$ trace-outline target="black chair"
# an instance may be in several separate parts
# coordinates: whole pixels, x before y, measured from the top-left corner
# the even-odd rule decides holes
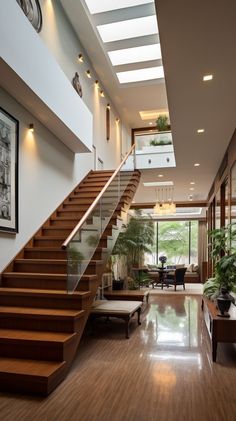
[[[184,276],[187,269],[188,268],[177,268],[176,270],[175,268],[174,279],[170,278],[168,278],[168,273],[167,276],[163,281],[163,285],[166,285],[168,288],[171,284],[172,285],[175,287],[175,292],[176,290],[176,286],[181,285],[183,285],[183,289],[185,290],[185,287]]]

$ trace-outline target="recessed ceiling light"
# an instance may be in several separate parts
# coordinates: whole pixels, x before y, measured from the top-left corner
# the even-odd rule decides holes
[[[159,179],[160,178],[163,177],[163,174],[158,174]]]
[[[149,122],[149,125],[153,125],[153,122]]]
[[[101,38],[104,43],[109,42],[126,39],[133,38],[150,35],[157,34],[158,32],[157,22],[156,15],[149,16],[121,21],[111,23],[97,26],[97,29],[101,37]]]
[[[204,133],[205,129],[199,129],[198,128],[197,133]]]
[[[194,189],[194,187],[191,187],[189,190],[193,191]]]
[[[191,185],[195,185],[195,182],[190,182]]]
[[[194,165],[195,167],[199,167],[200,165],[200,163],[195,163]]]
[[[110,59],[113,66],[133,63],[142,62],[161,59],[161,53],[160,44],[153,44],[151,45],[147,45],[136,47],[112,51],[108,51],[108,55]]]
[[[130,7],[146,4],[151,3],[155,0],[118,0],[114,1],[108,0],[85,0],[86,3],[90,13],[93,14],[105,12],[107,11],[120,9]]]
[[[146,68],[127,71],[121,72],[116,73],[119,81],[121,84],[124,83],[136,82],[141,81],[157,79],[164,78],[164,73],[163,66],[155,66],[157,67],[152,67]]]
[[[211,74],[207,75],[204,75],[203,77],[203,81],[208,81],[213,79],[213,75]]]

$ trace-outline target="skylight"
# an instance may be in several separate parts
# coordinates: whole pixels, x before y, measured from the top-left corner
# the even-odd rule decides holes
[[[139,69],[121,72],[116,73],[119,81],[121,84],[126,83],[142,81],[157,79],[164,78],[164,73],[163,66],[157,66],[155,67],[154,67]]]
[[[151,44],[153,45],[148,45],[130,48],[122,49],[121,50],[109,51],[108,52],[109,57],[113,66],[146,61],[153,60],[161,59],[161,53],[160,44]]]
[[[86,3],[90,13],[93,14],[110,11],[111,10],[115,10],[130,7],[146,4],[151,3],[155,0],[118,0],[114,1],[108,0],[85,0]]]
[[[150,35],[158,33],[157,20],[155,15],[148,16],[134,19],[133,19],[106,24],[97,26],[98,31],[104,43],[109,42],[126,39],[133,38]]]

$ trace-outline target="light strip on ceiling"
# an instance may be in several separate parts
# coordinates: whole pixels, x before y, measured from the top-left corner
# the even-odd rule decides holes
[[[156,15],[149,16],[121,21],[111,23],[97,26],[97,29],[100,35],[103,42],[111,42],[126,39],[133,38],[155,34],[159,33],[158,32],[157,22]]]
[[[151,44],[153,45],[148,45],[130,48],[123,49],[112,51],[108,51],[108,54],[110,59],[113,66],[126,64],[133,63],[142,62],[161,59],[161,53],[160,44]]]
[[[154,2],[154,0],[118,0],[114,1],[108,0],[85,0],[85,4],[86,3],[90,13],[93,14],[105,12],[129,7],[137,6]]]
[[[148,120],[157,119],[158,115],[168,115],[169,117],[169,113],[167,109],[158,109],[160,110],[155,110],[139,111],[140,116],[142,120]]]
[[[159,187],[172,186],[174,185],[173,181],[155,182],[157,181],[153,182],[143,182],[143,185],[146,187]]]
[[[154,67],[139,69],[121,72],[117,72],[116,74],[120,83],[122,84],[127,83],[142,81],[157,79],[164,78],[164,73],[163,66],[156,66],[158,67]]]

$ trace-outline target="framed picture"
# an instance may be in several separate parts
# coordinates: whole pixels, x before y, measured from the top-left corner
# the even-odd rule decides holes
[[[37,32],[40,32],[42,27],[42,14],[40,5],[39,0],[16,0],[19,5],[30,22]]]
[[[16,119],[3,109],[0,106],[0,231],[14,233],[18,232],[18,149],[19,127],[19,123]]]

